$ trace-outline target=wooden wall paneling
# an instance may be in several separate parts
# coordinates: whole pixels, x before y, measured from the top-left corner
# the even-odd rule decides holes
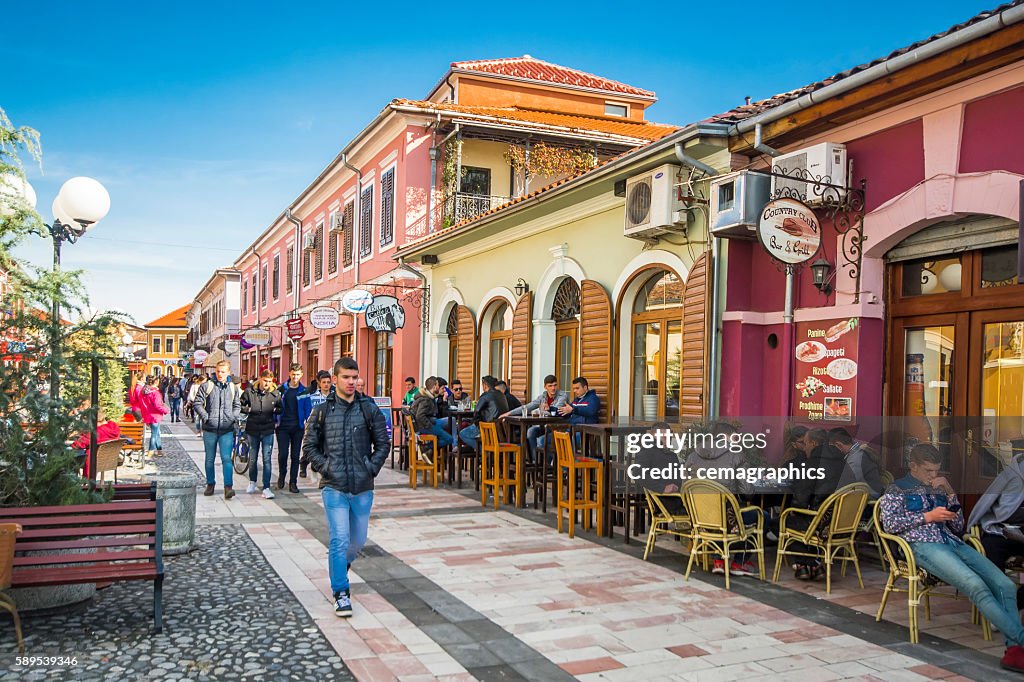
[[[607,292],[600,283],[590,280],[583,280],[581,287],[580,360],[580,375],[587,379],[590,387],[596,391],[601,401],[600,421],[605,422],[609,417],[611,404],[613,400],[611,393],[612,381],[612,327],[613,317],[612,304]]]

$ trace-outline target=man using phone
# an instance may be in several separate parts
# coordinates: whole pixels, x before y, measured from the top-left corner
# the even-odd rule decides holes
[[[965,524],[960,503],[948,481],[940,475],[941,457],[937,449],[929,444],[918,444],[910,453],[910,474],[895,482],[878,501],[884,531],[907,540],[919,566],[964,593],[1005,637],[1007,648],[1001,662],[1002,668],[1024,673],[1024,630],[1016,604],[1016,585],[989,560],[961,540]]]

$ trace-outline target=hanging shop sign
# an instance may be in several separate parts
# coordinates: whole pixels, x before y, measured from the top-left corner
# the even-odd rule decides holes
[[[304,321],[300,318],[294,318],[286,321],[287,336],[293,341],[297,341],[303,338],[305,334]]]
[[[346,311],[355,314],[365,312],[371,304],[374,298],[370,292],[360,289],[354,289],[345,293],[342,299],[342,305]]]
[[[253,346],[258,346],[269,345],[271,341],[271,334],[269,330],[258,328],[253,328],[245,331],[243,335],[243,341]]]
[[[228,334],[226,339],[231,340],[240,341],[244,338],[242,334]]]
[[[769,202],[762,210],[758,228],[758,238],[765,250],[775,259],[787,265],[798,265],[813,259],[820,248],[821,240],[820,224],[813,210],[802,202],[791,198],[781,198]]]
[[[795,357],[794,416],[810,421],[854,422],[857,385],[860,318],[850,318],[840,320],[823,320],[797,323]]]
[[[332,329],[338,326],[340,318],[339,311],[332,307],[326,306],[322,306],[314,308],[310,312],[310,323],[316,329]]]
[[[223,349],[226,354],[233,354],[238,352],[239,348],[239,342],[235,340],[227,340],[223,342]]]
[[[405,325],[405,312],[398,300],[392,296],[383,295],[373,297],[372,302],[365,312],[365,322],[367,327],[379,332],[389,332],[394,333]]]
[[[196,350],[193,355],[193,357],[195,364],[200,365],[204,364],[204,363],[209,356],[208,352],[204,350]]]

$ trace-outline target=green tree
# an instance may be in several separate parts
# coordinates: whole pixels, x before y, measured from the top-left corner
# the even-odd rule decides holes
[[[11,177],[24,180],[22,154],[38,162],[41,158],[38,133],[28,127],[15,127],[0,108],[0,182],[7,190],[0,198],[0,265],[8,275],[9,290],[0,302],[0,492],[0,506],[49,505],[92,502],[104,499],[102,494],[83,490],[68,442],[91,427],[96,408],[80,409],[83,394],[87,396],[93,358],[105,363],[111,338],[120,319],[118,314],[104,313],[83,317],[89,303],[79,271],[48,271],[16,258],[12,251],[25,240],[51,236],[39,215],[21,197],[10,195]],[[57,372],[65,389],[58,400],[53,400],[47,387]],[[77,317],[80,322],[66,323],[52,315],[52,304],[56,300],[67,317]]]

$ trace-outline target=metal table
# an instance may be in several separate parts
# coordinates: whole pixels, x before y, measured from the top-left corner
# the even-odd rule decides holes
[[[404,417],[406,406],[390,406],[391,416],[392,430],[391,467],[395,469],[395,450],[397,449],[399,453],[399,468],[403,470],[408,470],[408,458],[410,454],[408,451],[408,435],[406,432],[406,425]]]
[[[458,424],[465,418],[471,418],[475,412],[470,409],[463,410],[450,408],[448,412],[449,430],[453,438],[453,444],[450,455],[450,461],[447,466],[449,484],[456,482],[457,475],[457,488],[462,486],[463,442],[458,437]],[[476,481],[479,487],[479,477],[471,474],[471,478]]]

